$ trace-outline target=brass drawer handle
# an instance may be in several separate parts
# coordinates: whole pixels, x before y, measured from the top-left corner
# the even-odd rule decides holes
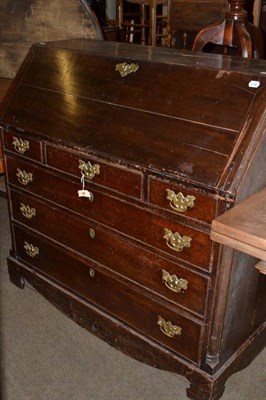
[[[21,138],[13,137],[13,141],[12,143],[14,147],[14,148],[18,153],[23,154],[28,150],[29,150],[29,141],[27,140],[22,140]]]
[[[23,171],[18,168],[17,167],[17,171],[16,175],[18,179],[18,181],[22,184],[26,186],[28,183],[33,181],[33,174],[31,173],[27,173],[24,169]]]
[[[172,233],[172,231],[168,229],[165,228],[164,230],[164,234],[163,238],[166,239],[166,243],[169,248],[175,251],[180,252],[186,247],[189,248],[191,245],[192,238],[185,236],[182,237],[178,232]]]
[[[31,218],[36,216],[36,209],[34,208],[32,208],[28,205],[26,205],[22,203],[20,203],[20,209],[24,217],[28,218],[26,219],[31,219]]]
[[[178,192],[177,194],[173,191],[169,189],[166,190],[167,194],[166,199],[169,200],[170,206],[172,209],[178,212],[182,213],[186,211],[188,207],[193,208],[195,204],[193,203],[196,199],[194,196],[190,195],[184,196],[182,192]]]
[[[33,258],[34,257],[38,255],[39,253],[39,248],[34,246],[33,245],[28,243],[29,242],[24,241],[24,249],[25,249],[27,254],[31,257]]]
[[[176,336],[180,336],[182,331],[182,328],[176,325],[173,325],[170,321],[166,321],[165,319],[160,316],[158,316],[158,322],[157,322],[160,327],[160,330],[167,336],[173,338],[176,334]]]
[[[95,176],[100,174],[100,165],[96,164],[91,164],[89,160],[86,164],[86,162],[82,160],[79,160],[79,168],[86,179],[92,180]]]
[[[177,293],[187,290],[188,286],[188,281],[182,278],[179,278],[175,275],[170,275],[170,273],[163,269],[162,272],[162,280],[167,288]]]

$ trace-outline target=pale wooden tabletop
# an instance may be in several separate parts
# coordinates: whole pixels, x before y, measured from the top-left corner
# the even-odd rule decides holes
[[[260,191],[234,207],[217,218],[212,222],[211,239],[220,243],[251,255],[264,261],[266,261],[266,187]]]

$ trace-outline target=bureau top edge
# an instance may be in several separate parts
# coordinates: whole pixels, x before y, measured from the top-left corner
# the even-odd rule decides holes
[[[152,62],[190,67],[207,68],[238,72],[250,75],[256,75],[266,79],[266,61],[257,59],[248,60],[233,56],[220,54],[192,52],[187,50],[161,47],[145,46],[141,46],[134,44],[130,44],[131,57],[130,55],[128,45],[122,42],[113,42],[99,41],[92,39],[74,39],[36,43],[33,51],[38,52],[40,48],[47,47],[53,49],[63,49],[67,51],[89,53],[97,55],[101,54],[107,57],[114,56],[120,58],[146,60]]]

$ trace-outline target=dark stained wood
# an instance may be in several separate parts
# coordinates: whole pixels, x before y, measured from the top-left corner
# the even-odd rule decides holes
[[[222,21],[227,10],[228,4],[227,0],[206,0],[200,1],[192,0],[172,0],[170,18],[170,22],[173,29],[175,31],[179,30],[196,32],[209,25],[221,22]]]
[[[81,37],[82,38],[104,40],[103,33],[96,17],[85,0],[21,0],[17,1],[9,0],[1,0],[0,7],[0,19],[1,23],[0,30],[0,104],[10,85],[10,80],[14,77],[32,44],[38,42],[44,42],[50,40],[54,40]],[[2,156],[1,143],[0,144],[0,174],[4,172]]]
[[[0,78],[0,102],[1,102],[5,95],[11,83],[11,80],[7,78]]]
[[[60,80],[58,75],[63,74],[64,56],[69,62],[69,71],[73,70],[72,66],[76,59],[76,52],[60,51],[60,65],[48,63],[50,54],[55,54],[49,46],[36,46],[37,60],[45,52],[49,73],[47,77],[39,71],[33,58],[32,63],[33,85],[20,86],[5,117],[5,121],[11,126],[15,124],[21,129],[34,131],[49,136],[51,129],[55,140],[63,134],[69,142],[74,144],[78,141],[81,146],[89,146],[92,136],[95,144],[94,149],[106,154],[110,152],[120,160],[129,160],[140,165],[167,170],[175,175],[184,173],[199,183],[204,180],[209,187],[217,184],[217,178],[225,167],[232,143],[236,140],[236,133],[243,125],[243,121],[256,93],[256,89],[249,88],[248,84],[251,79],[259,79],[262,88],[265,84],[265,77],[254,77],[257,66],[262,70],[264,64],[247,63],[247,74],[231,73],[209,68],[209,60],[217,61],[211,65],[218,67],[220,58],[206,56],[206,68],[201,60],[201,68],[194,71],[192,67],[197,58],[191,59],[178,53],[175,62],[183,65],[184,60],[189,61],[191,68],[187,69],[180,65],[173,67],[173,61],[164,61],[165,73],[158,76],[162,79],[162,87],[166,88],[172,80],[165,86],[164,75],[181,76],[176,82],[177,89],[172,92],[169,86],[168,99],[158,84],[161,80],[151,81],[148,75],[157,74],[161,63],[162,56],[167,49],[161,50],[154,57],[154,63],[143,62],[143,72],[145,79],[142,79],[141,70],[122,79],[115,69],[116,62],[125,60],[124,44],[111,44],[112,52],[105,42],[98,44],[105,56],[95,57],[96,61],[89,64],[83,51],[81,57],[87,68],[79,67],[78,73],[71,74],[71,81]],[[73,41],[80,48],[91,49],[92,54],[97,54],[94,42]],[[50,88],[47,82],[54,75],[56,90],[49,91],[40,89],[39,85]],[[198,95],[192,95],[203,78],[208,76],[208,85],[202,84]],[[106,61],[106,72],[97,78],[94,71],[103,69],[102,59]],[[21,97],[26,103],[22,116],[20,112]],[[90,67],[93,80],[84,78]],[[123,150],[119,143],[118,132],[124,139]],[[140,51],[141,59],[151,55],[146,51]],[[111,61],[105,57],[111,53],[117,57]],[[207,130],[210,136],[208,140],[202,141],[202,134],[207,135]],[[174,154],[167,150],[167,145],[176,149]],[[99,125],[98,121],[105,114],[105,122]],[[44,104],[50,104],[48,116]],[[104,137],[104,131],[108,125],[108,137]],[[206,166],[212,158],[212,169]],[[71,82],[72,87],[66,87],[64,82]],[[23,79],[23,83],[29,79],[27,73]],[[48,123],[50,116],[53,120],[53,126]],[[95,130],[103,132],[99,135],[95,135]],[[74,113],[77,106],[80,110],[78,114]],[[191,91],[186,90],[187,85],[191,85]],[[150,124],[157,128],[150,131]],[[194,128],[195,121],[197,125],[197,134]],[[234,103],[235,95],[240,99]],[[69,95],[62,95],[65,89]],[[168,56],[176,54],[165,52]],[[92,93],[89,99],[86,93]],[[89,122],[90,130],[86,130]],[[112,102],[112,107],[106,105]],[[164,102],[158,101],[163,97]],[[38,86],[35,79],[39,79]],[[41,132],[37,125],[42,127]],[[242,136],[240,130],[238,137]]]
[[[217,400],[222,395],[226,379],[234,372],[246,366],[265,344],[265,321],[266,299],[263,289],[264,278],[254,267],[256,260],[210,241],[211,221],[216,217],[265,185],[265,176],[261,174],[265,152],[266,63],[212,55],[198,56],[169,49],[150,48],[119,43],[72,40],[33,47],[1,106],[1,112],[13,243],[9,262],[10,280],[21,288],[25,279],[64,313],[117,348],[141,361],[185,376],[192,383],[187,392],[189,397],[196,400]],[[77,195],[82,186],[78,162],[82,158],[102,166],[100,174],[85,182],[85,189],[93,193],[93,201]],[[169,184],[171,190],[195,197],[195,205],[181,213],[170,208],[165,194]],[[120,61],[134,62],[139,65],[139,70],[122,78],[114,68]],[[165,241],[165,229],[172,230],[172,241],[178,243],[186,236],[192,239],[189,247],[173,248],[173,243]],[[13,147],[14,136],[29,141],[32,146],[21,155]],[[164,318],[170,331],[162,332],[158,324],[158,315]],[[259,89],[249,88],[250,80],[259,80]],[[165,284],[164,271],[168,272],[168,281],[173,285],[170,290]],[[178,291],[180,279],[187,280],[187,286]],[[22,211],[27,205],[32,216]],[[181,336],[177,336],[178,327],[182,327]],[[19,170],[26,176],[18,178]]]
[[[172,302],[178,307],[182,306],[199,315],[204,315],[208,283],[208,279],[201,275],[193,272],[183,266],[179,265],[161,257],[156,257],[152,252],[135,245],[134,243],[129,243],[122,238],[107,231],[101,226],[90,221],[84,223],[79,220],[80,228],[80,235],[77,241],[77,235],[76,226],[70,225],[74,228],[69,232],[69,237],[64,242],[60,240],[59,235],[51,235],[54,240],[69,247],[73,247],[81,254],[93,259],[98,263],[105,265],[113,271],[134,280],[144,286],[149,286],[151,290],[162,296],[167,300]],[[30,206],[34,206],[37,211],[37,216],[33,223],[28,223],[28,227],[38,232],[38,226],[42,225],[45,218],[45,211],[47,214],[47,207],[43,204],[33,199],[17,193],[13,193],[13,210],[19,210],[21,202]],[[60,248],[56,247],[55,248],[44,239],[32,234],[27,231],[28,242],[43,249],[41,257],[34,261],[35,267],[48,274],[47,263],[47,257],[55,252],[60,252]],[[177,293],[170,290],[163,284],[162,277],[162,269],[169,271],[179,277],[188,281],[188,288]],[[20,258],[29,262],[30,258],[27,256],[23,247],[26,234],[20,228],[16,227],[15,229],[18,248]],[[61,230],[61,224],[64,217],[69,224],[73,222],[68,215],[61,212],[59,213],[58,224]],[[27,222],[20,211],[14,213],[17,222],[24,224]],[[92,227],[95,232],[95,236],[94,240],[88,240],[88,232]],[[44,225],[40,232],[48,237],[49,229]],[[50,260],[49,264],[51,268],[49,275],[52,275],[53,268],[54,263]],[[63,268],[62,275],[67,272]],[[56,280],[60,283],[60,275]],[[119,249],[119,256],[116,250]],[[52,219],[50,223],[55,223]],[[75,280],[79,280],[78,275]],[[69,288],[71,284],[69,281]]]
[[[201,85],[201,91],[197,94],[197,88],[202,78],[203,69],[186,68],[182,67],[182,56],[179,64],[174,68],[166,62],[162,72],[161,63],[151,63],[147,60],[139,62],[139,70],[123,79],[115,68],[118,63],[125,61],[123,54],[119,55],[115,53],[110,57],[78,54],[63,50],[57,53],[58,61],[54,64],[55,52],[51,47],[47,52],[46,46],[41,46],[35,50],[31,65],[31,72],[30,77],[26,72],[22,81],[24,85],[29,85],[38,88],[46,88],[61,93],[67,92],[71,95],[78,95],[84,98],[91,98],[117,105],[122,105],[186,120],[190,120],[208,125],[214,125],[230,130],[238,130],[241,126],[236,122],[241,120],[247,111],[254,97],[255,91],[248,88],[250,77],[242,75],[225,73],[221,75],[216,70],[205,69],[204,74],[208,82],[208,85]],[[50,77],[51,73],[55,79],[55,84],[51,88]],[[176,82],[175,92],[170,89],[173,82]],[[104,69],[105,72],[99,77],[97,71]],[[234,96],[239,96],[239,102],[235,105]],[[43,68],[47,68],[47,74],[42,74]],[[234,105],[234,118],[230,111]],[[186,89],[189,84],[191,88],[189,93]],[[71,79],[66,78],[71,72]],[[220,109],[225,110],[222,116]],[[191,97],[191,89],[195,95]],[[159,101],[163,96],[164,102]],[[45,53],[45,62],[42,54]],[[152,76],[158,77],[155,81]]]
[[[197,191],[192,189],[188,190],[185,186],[177,185],[176,182],[167,182],[152,178],[149,181],[149,202],[157,205],[165,209],[175,215],[179,212],[171,207],[170,202],[167,198],[167,190],[172,190],[176,194],[180,192],[185,196],[194,196],[195,198],[193,207],[187,207],[186,217],[195,218],[208,223],[211,223],[216,213],[216,202],[214,197],[209,197],[204,194],[198,190]]]
[[[24,153],[24,157],[41,162],[42,160],[42,144],[39,142],[31,138],[24,135],[22,135],[18,132],[14,134],[10,133],[11,132],[6,132],[5,134],[4,147],[5,149],[13,152],[19,155],[20,155],[19,151],[17,150],[15,144],[14,146],[14,141],[18,140],[19,141],[27,141],[28,143],[28,147]]]
[[[64,288],[47,279],[36,271],[34,274],[26,265],[9,258],[8,265],[10,280],[19,287],[23,288],[25,283],[25,279],[54,306],[67,316],[71,318],[79,325],[126,354],[139,361],[158,368],[167,370],[184,376],[189,380],[191,384],[187,391],[188,397],[197,400],[211,400],[218,399],[223,393],[225,386],[225,382],[232,373],[235,373],[248,366],[264,347],[266,338],[266,329],[257,331],[248,342],[243,345],[238,353],[235,357],[231,358],[226,368],[220,370],[216,376],[216,380],[209,379],[207,374],[202,374],[201,370],[181,359],[173,353],[169,351],[155,342],[135,331],[129,331],[127,325],[122,323],[118,324],[114,318],[97,307],[83,301],[80,297],[70,293]]]
[[[0,104],[10,85],[10,79],[0,78]],[[0,139],[0,174],[2,174],[4,172],[3,159],[2,144]]]
[[[109,164],[104,163],[100,160],[94,157],[90,157],[86,154],[75,153],[51,146],[47,146],[46,149],[47,160],[46,161],[48,166],[56,169],[60,171],[80,178],[81,174],[81,170],[79,168],[79,160],[83,160],[86,164],[89,162],[94,165],[95,164],[99,165],[99,169],[100,173],[93,178],[93,184],[95,184],[112,189],[133,197],[140,198],[141,194],[142,174],[137,172],[133,172],[121,166],[112,166]],[[68,160],[67,166],[65,162],[66,157]]]
[[[171,0],[170,16],[169,14],[170,25],[172,29],[176,47],[179,48],[191,49],[196,35],[199,31],[208,26],[214,24],[221,22],[224,18],[225,13],[227,10],[228,4],[228,0],[205,0],[201,1],[193,0]]]
[[[37,268],[41,270],[43,269],[45,274],[87,299],[92,303],[97,304],[108,312],[136,328],[136,329],[153,337],[159,342],[163,341],[164,345],[176,351],[184,356],[197,362],[201,327],[199,323],[195,323],[190,319],[185,318],[181,313],[177,314],[169,307],[166,309],[149,297],[145,298],[143,292],[135,291],[132,285],[128,285],[122,281],[120,277],[115,278],[108,275],[87,260],[79,261],[72,255],[61,250],[57,251],[53,248],[49,248],[53,252],[46,251],[45,247],[38,257]],[[184,334],[174,340],[172,340],[161,332],[157,322],[158,315],[171,320],[181,326]],[[26,232],[22,232],[21,237],[17,236],[18,256],[28,263],[32,264],[32,257],[25,255],[24,242],[30,240],[30,236]],[[34,246],[37,243],[33,239]],[[47,257],[49,257],[49,261],[47,264]],[[75,269],[72,268],[74,263]]]
[[[108,155],[112,148],[113,157],[125,163],[129,161],[144,168],[152,168],[157,171],[163,169],[169,173],[189,176],[199,183],[203,181],[210,187],[216,185],[218,178],[226,165],[227,158],[225,154],[204,148],[201,138],[204,132],[208,131],[211,138],[205,141],[207,147],[210,143],[218,149],[218,144],[227,146],[226,142],[234,140],[236,134],[199,124],[197,130],[200,134],[195,133],[194,124],[152,113],[143,112],[131,109],[85,99],[81,97],[75,98],[57,93],[44,92],[40,98],[40,91],[36,89],[29,92],[28,88],[22,86],[18,94],[19,98],[23,97],[26,111],[21,111],[20,100],[12,102],[9,113],[5,115],[5,122],[11,125],[17,125],[20,129],[34,131],[46,136],[53,132],[53,140],[59,142],[62,132],[68,142],[75,144],[76,140],[79,146],[83,146],[89,149],[91,141],[95,141],[94,151]],[[73,104],[76,104],[79,110],[79,115],[74,113]],[[101,116],[105,114],[105,121],[100,124]],[[169,152],[168,146],[175,149],[175,153]],[[49,114],[44,104],[51,106]],[[53,127],[48,122],[49,118],[53,119]],[[151,123],[156,129],[149,130]],[[207,168],[212,161],[213,169]],[[91,130],[86,129],[89,123]],[[123,138],[123,147],[121,141],[119,137]],[[108,135],[104,136],[107,128]],[[198,154],[204,154],[204,158]],[[34,113],[35,118],[31,118]],[[38,129],[42,125],[42,130]],[[175,136],[171,132],[176,132]]]
[[[17,176],[17,168],[33,175],[33,181],[29,183],[25,189],[29,192],[45,198],[75,212],[97,221],[125,234],[133,237],[137,240],[147,244],[168,253],[174,257],[180,258],[205,269],[209,269],[209,263],[211,252],[211,243],[207,234],[199,231],[193,230],[189,227],[159,216],[153,213],[147,212],[144,208],[140,208],[142,204],[131,205],[114,197],[109,196],[97,189],[92,189],[92,185],[86,186],[93,192],[94,200],[91,204],[87,198],[78,198],[78,190],[82,188],[82,184],[75,182],[70,182],[64,179],[59,178],[55,175],[47,174],[45,170],[35,167],[23,161],[8,158],[7,162],[9,182],[23,189],[24,185],[19,183]],[[168,247],[164,238],[164,228],[170,229],[173,233],[177,232],[182,236],[188,236],[192,239],[190,248],[186,248],[181,252],[177,252]],[[48,234],[51,229],[51,222],[47,220],[42,222],[47,224]],[[59,214],[54,220],[54,229],[58,224]],[[77,236],[79,229],[79,223],[76,221],[77,227]],[[126,221],[134,221],[134,223],[126,223]],[[61,236],[59,241],[64,240]],[[62,230],[63,235],[67,234]]]
[[[231,280],[228,289],[228,299],[231,304],[230,311],[227,305],[225,314],[223,340],[221,345],[222,353],[220,356],[220,360],[225,360],[237,350],[237,343],[239,339],[243,343],[249,337],[251,332],[256,330],[258,326],[262,326],[265,325],[266,311],[261,309],[260,301],[265,301],[266,297],[261,296],[260,282],[261,280],[261,274],[255,269],[256,259],[255,259],[240,252],[237,252],[235,256],[235,262],[232,266],[232,271]],[[255,310],[258,303],[258,309],[260,309],[260,314],[255,326],[253,317],[258,313]],[[239,287],[237,295],[234,297],[235,290],[235,286],[239,281]],[[251,322],[247,325],[247,320]],[[233,296],[234,300],[232,303],[232,298]],[[229,327],[233,328],[231,331]],[[265,285],[265,279],[263,281]],[[255,286],[256,290],[253,289]]]

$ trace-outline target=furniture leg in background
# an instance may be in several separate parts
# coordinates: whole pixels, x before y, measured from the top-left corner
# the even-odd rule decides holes
[[[225,16],[225,19],[222,23],[208,27],[200,31],[196,37],[194,43],[192,50],[195,51],[201,51],[207,43],[211,43],[224,46],[226,53],[228,48],[229,47],[237,47],[238,55],[239,55],[245,58],[263,58],[263,37],[261,31],[254,25],[248,22],[247,17],[247,12],[243,9],[247,0],[229,0],[230,7]]]

